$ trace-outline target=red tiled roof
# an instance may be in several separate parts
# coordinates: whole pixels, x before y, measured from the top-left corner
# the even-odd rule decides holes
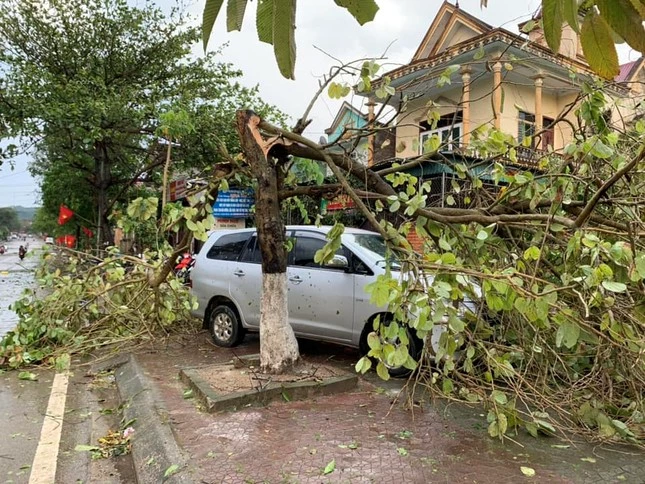
[[[614,79],[615,82],[623,82],[628,80],[630,76],[632,70],[635,65],[640,60],[636,60],[625,64],[620,65],[620,70],[618,75]]]

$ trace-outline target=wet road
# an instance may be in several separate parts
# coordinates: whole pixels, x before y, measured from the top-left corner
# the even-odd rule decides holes
[[[0,441],[0,482],[28,483],[33,462],[40,436],[42,424],[50,395],[53,373],[49,371],[35,370],[37,381],[24,381],[17,378],[16,372],[8,372],[0,375],[0,416],[2,423],[3,437]]]
[[[72,373],[55,375],[53,370],[38,367],[25,368],[18,371],[0,371],[0,426],[2,433],[0,440],[0,483],[35,484],[94,482],[109,484],[134,482],[132,471],[129,467],[129,457],[124,457],[118,464],[111,460],[92,460],[89,452],[75,451],[76,445],[96,445],[98,438],[106,434],[109,428],[119,428],[120,415],[112,407],[109,414],[102,415],[102,404],[111,405],[115,408],[120,404],[113,388],[110,394],[97,397],[92,388],[92,380],[87,377],[88,366],[82,366],[79,358],[72,358]],[[34,270],[38,264],[43,241],[28,240],[29,253],[22,262],[18,256],[18,249],[24,241],[3,242],[9,250],[0,256],[0,338],[14,327],[18,316],[8,308],[20,295],[24,289],[34,283]],[[20,379],[19,374],[23,369],[36,375],[34,381]]]
[[[28,238],[26,242],[16,240],[1,243],[6,246],[7,250],[4,254],[0,255],[0,337],[13,328],[17,321],[17,315],[8,308],[20,295],[23,289],[29,286],[33,281],[33,272],[38,262],[39,249],[42,247],[42,241]],[[29,250],[24,260],[20,261],[18,254],[19,246],[27,243],[29,244]]]
[[[51,371],[33,370],[37,377],[36,381],[18,380],[16,371],[0,373],[0,418],[2,422],[3,437],[0,441],[0,482],[26,483],[29,479],[31,467],[39,440],[42,424],[50,394],[53,373]],[[20,295],[24,289],[33,283],[34,270],[38,262],[38,255],[43,242],[29,239],[25,242],[17,240],[1,243],[6,246],[7,251],[0,256],[0,337],[13,328],[17,321],[17,315],[8,308]],[[18,251],[20,246],[29,242],[29,252],[23,261],[19,260]]]

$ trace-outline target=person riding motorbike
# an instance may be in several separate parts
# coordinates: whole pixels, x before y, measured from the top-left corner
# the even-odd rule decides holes
[[[25,247],[21,245],[19,248],[18,253],[19,257],[21,261],[23,260],[25,256],[27,251],[26,251]]]
[[[177,263],[174,268],[175,275],[185,283],[187,283],[189,279],[190,272],[195,262],[194,256],[191,253],[187,252],[178,257],[176,261]]]

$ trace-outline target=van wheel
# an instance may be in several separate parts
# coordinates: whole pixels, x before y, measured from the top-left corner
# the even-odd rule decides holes
[[[409,342],[408,347],[408,352],[411,357],[417,361],[421,355],[421,351],[423,347],[423,342],[408,328],[406,328]],[[367,339],[369,334],[373,331],[372,320],[365,325],[359,343],[359,349],[362,355],[367,355],[370,349]],[[389,365],[384,362],[390,376],[396,378],[401,378],[409,376],[413,371],[403,366],[397,366]],[[387,327],[391,320],[391,316],[387,315],[381,315],[381,324]],[[398,336],[395,341],[387,341],[397,347],[400,343]],[[378,364],[378,359],[370,357],[374,365]]]
[[[233,347],[239,344],[244,339],[244,330],[235,311],[228,306],[224,305],[220,305],[213,308],[207,313],[206,320],[207,325],[214,343],[218,346],[225,347]]]

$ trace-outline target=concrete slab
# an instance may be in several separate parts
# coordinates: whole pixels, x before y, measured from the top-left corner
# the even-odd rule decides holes
[[[260,390],[256,389],[231,393],[224,393],[218,392],[207,382],[202,378],[196,369],[182,369],[179,374],[182,381],[193,390],[196,396],[205,409],[210,413],[238,409],[251,406],[264,406],[271,402],[281,400],[302,400],[316,396],[331,395],[348,391],[357,387],[358,377],[355,373],[327,378],[317,381],[272,382],[268,384]],[[234,364],[214,365],[214,372],[219,367],[223,369],[240,368]]]

